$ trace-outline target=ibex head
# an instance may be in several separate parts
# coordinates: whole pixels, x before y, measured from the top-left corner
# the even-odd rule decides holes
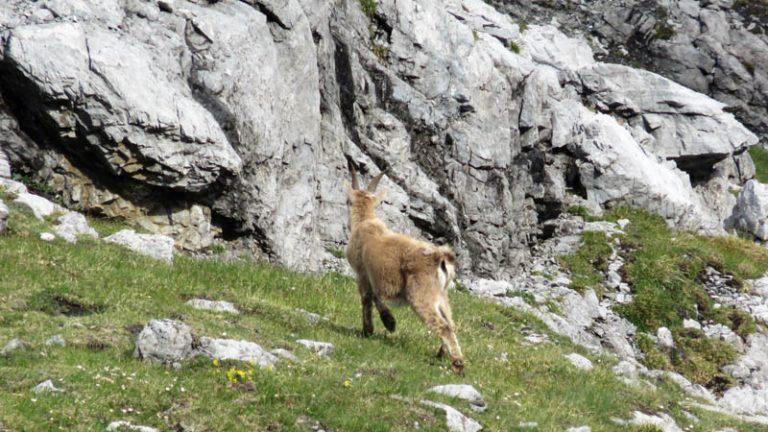
[[[376,189],[380,181],[384,174],[384,171],[375,176],[370,182],[365,189],[361,189],[359,185],[355,163],[348,157],[348,165],[351,177],[351,184],[345,182],[345,188],[349,199],[352,205],[359,206],[370,207],[371,209],[384,199],[385,192],[381,191],[376,194]]]

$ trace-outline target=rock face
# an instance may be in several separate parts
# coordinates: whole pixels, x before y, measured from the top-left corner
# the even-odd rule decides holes
[[[55,189],[67,207],[135,220],[148,230],[174,237],[177,248],[198,249],[210,245],[216,234],[228,239],[243,237],[257,256],[304,270],[317,270],[347,240],[346,201],[341,183],[347,178],[346,157],[355,160],[364,176],[387,170],[382,186],[388,195],[379,213],[394,229],[455,246],[463,271],[490,278],[510,277],[529,257],[529,248],[543,233],[541,225],[568,208],[570,192],[583,196],[591,206],[627,203],[642,206],[686,228],[719,231],[734,202],[727,186],[749,178],[750,161],[743,150],[757,140],[718,103],[651,73],[597,62],[586,40],[569,37],[553,26],[530,26],[524,31],[510,18],[480,0],[378,1],[368,16],[357,1],[286,0],[278,6],[269,1],[176,2],[172,5],[111,0],[81,3],[8,1],[0,5],[0,137],[13,166]]]
[[[529,23],[549,23],[554,17],[565,32],[588,32],[598,57],[607,61],[629,64],[640,64],[645,68],[661,74],[695,91],[700,92],[728,105],[730,110],[754,131],[764,135],[768,132],[768,109],[765,102],[768,98],[768,37],[765,30],[768,23],[768,12],[763,4],[758,2],[672,0],[663,2],[640,2],[628,0],[600,0],[588,2],[535,2],[527,0],[491,0],[492,4],[516,18]]]

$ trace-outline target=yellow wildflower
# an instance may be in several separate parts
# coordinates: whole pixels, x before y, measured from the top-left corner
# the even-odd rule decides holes
[[[347,387],[351,387],[351,380],[352,379],[348,378],[343,382],[343,386],[349,388]]]

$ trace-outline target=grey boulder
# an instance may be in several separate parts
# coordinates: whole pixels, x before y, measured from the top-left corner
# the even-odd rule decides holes
[[[125,229],[104,238],[104,241],[120,245],[140,254],[152,257],[166,262],[171,263],[173,259],[173,254],[174,240],[168,236],[152,234],[138,234],[133,230],[129,229]]]
[[[445,404],[427,400],[422,400],[420,404],[445,411],[446,416],[447,429],[451,432],[478,432],[484,428],[477,421],[466,416],[451,406]]]
[[[481,394],[477,389],[470,385],[462,384],[448,384],[446,385],[440,385],[432,387],[428,391],[464,400],[470,403],[471,408],[476,411],[481,412],[486,410],[487,406]]]
[[[166,320],[153,320],[148,322],[139,334],[136,341],[135,356],[148,361],[161,363],[170,364],[182,361],[194,356],[195,352],[193,348],[193,337],[190,328],[184,323],[177,321],[164,319]]]
[[[91,237],[92,238],[98,238],[98,233],[89,225],[87,220],[84,215],[76,212],[69,212],[58,218],[53,228],[55,233],[60,237],[71,243],[77,243],[77,237],[82,235]]]
[[[768,186],[755,180],[749,180],[739,194],[736,205],[733,210],[733,214],[730,219],[730,224],[734,227],[745,231],[764,241],[768,240],[768,224],[766,223],[768,216]]]
[[[249,362],[253,362],[263,368],[276,364],[280,360],[277,356],[265,350],[259,345],[255,343],[241,340],[234,340],[205,337],[201,337],[197,348],[197,352],[211,358],[224,360],[229,359]]]

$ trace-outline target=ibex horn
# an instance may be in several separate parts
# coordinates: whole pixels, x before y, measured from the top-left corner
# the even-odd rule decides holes
[[[374,177],[368,185],[367,190],[369,192],[375,192],[379,182],[383,176],[384,175],[384,171],[383,171],[378,174],[378,175]]]
[[[352,189],[357,190],[359,189],[359,185],[356,173],[356,169],[355,164],[351,157],[347,156],[348,167],[350,171],[351,177],[351,183]]]

